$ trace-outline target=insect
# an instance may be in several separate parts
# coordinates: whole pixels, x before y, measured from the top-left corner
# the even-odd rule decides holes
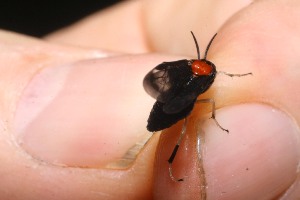
[[[221,73],[231,77],[236,76],[245,76],[253,73],[239,74],[232,74],[224,72],[217,72],[216,67],[212,62],[206,59],[208,51],[217,33],[212,38],[207,46],[203,59],[200,59],[200,52],[198,43],[195,36],[192,31],[191,31],[196,47],[198,59],[193,59],[189,60],[185,59],[171,62],[163,62],[150,71],[145,77],[143,81],[143,85],[146,92],[151,96],[156,99],[156,101],[149,115],[147,129],[151,132],[159,131],[168,128],[180,120],[184,119],[184,123],[182,127],[181,133],[176,145],[168,161],[169,165],[169,174],[173,181],[181,181],[184,179],[176,179],[172,173],[172,164],[178,150],[181,141],[186,131],[187,117],[191,112],[195,103],[210,103],[212,106],[212,114],[211,118],[215,121],[216,125],[224,131],[229,132],[229,131],[221,126],[215,118],[215,103],[213,99],[203,99],[197,100],[198,96],[208,90],[215,80],[217,73]]]

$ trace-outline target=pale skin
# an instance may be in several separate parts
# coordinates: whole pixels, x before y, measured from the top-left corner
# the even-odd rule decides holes
[[[299,134],[300,110],[300,58],[300,4],[299,0],[230,1],[230,7],[227,1],[192,1],[148,0],[132,2],[128,1],[100,12],[79,22],[74,25],[39,39],[4,31],[0,31],[0,81],[0,131],[0,196],[6,200],[65,199],[197,199],[206,194],[207,199],[296,199],[300,197],[300,188],[297,169],[300,158]],[[201,98],[214,98],[217,108],[216,117],[221,125],[230,131],[229,135],[223,132],[210,120],[202,121],[209,118],[209,105],[202,104],[195,107],[187,126],[187,135],[182,144],[173,166],[175,176],[186,179],[179,184],[169,178],[167,160],[179,135],[182,122],[160,133],[156,133],[139,155],[135,163],[127,169],[118,170],[104,169],[103,166],[114,156],[132,146],[133,133],[147,133],[145,124],[154,100],[142,90],[142,77],[160,62],[196,57],[196,50],[190,33],[191,29],[195,34],[203,54],[207,43],[214,34],[218,32],[209,52],[207,58],[215,64],[218,70],[232,73],[254,73],[251,77],[231,78],[219,73],[213,86]],[[61,63],[73,63],[77,61],[82,68],[72,74],[76,86],[90,96],[82,104],[78,93],[79,102],[63,103],[55,99],[47,114],[39,115],[35,124],[30,125],[33,131],[44,130],[40,126],[53,123],[59,127],[57,135],[51,133],[54,146],[60,142],[65,154],[51,154],[30,149],[32,144],[42,144],[37,148],[42,148],[46,145],[39,141],[41,135],[39,131],[34,136],[37,142],[24,136],[22,143],[16,130],[23,132],[22,128],[14,128],[16,110],[23,92],[35,75],[47,67],[60,67]],[[200,132],[206,132],[200,141],[203,161],[197,159],[196,136]],[[65,136],[70,132],[78,134],[70,143]],[[135,105],[141,105],[133,115],[127,115]],[[62,123],[57,125],[53,117],[60,114]],[[116,146],[104,145],[101,141],[106,139]],[[61,124],[70,119],[68,130]],[[60,160],[64,167],[53,164],[55,160]],[[82,77],[86,77],[80,84],[76,85],[76,80]],[[202,161],[205,174],[199,171]],[[83,140],[82,133],[92,139]],[[117,125],[113,126],[107,125],[115,120]],[[28,118],[23,115],[18,121]],[[89,166],[81,169],[74,166]],[[103,151],[112,156],[105,157]],[[88,135],[95,130],[96,135]],[[93,72],[86,74],[85,69]],[[145,53],[140,56],[134,53]],[[125,143],[114,143],[117,140]],[[60,95],[65,95],[63,89]]]

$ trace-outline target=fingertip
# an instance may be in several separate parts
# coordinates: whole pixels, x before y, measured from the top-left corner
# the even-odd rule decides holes
[[[229,107],[222,109],[217,112],[217,118],[221,124],[230,130],[230,134],[224,134],[215,126],[209,121],[204,125],[205,135],[205,141],[202,147],[202,151],[204,160],[204,165],[207,183],[207,192],[210,199],[271,199],[277,197],[287,189],[293,182],[297,175],[297,168],[299,160],[299,132],[293,121],[283,112],[269,106],[260,104],[242,104],[235,106]]]
[[[148,34],[150,45],[154,50],[176,54],[183,55],[188,55],[196,57],[195,49],[189,31],[193,31],[199,43],[200,51],[203,52],[210,39],[223,24],[233,15],[237,12],[251,3],[249,0],[233,0],[230,5],[225,1],[191,1],[187,3],[186,1],[176,1],[178,2],[160,0],[155,3],[152,1],[143,1],[143,11],[145,28]],[[156,7],[157,3],[159,3],[160,7]]]
[[[167,160],[170,155],[179,135],[183,123],[179,123],[162,134],[158,147],[154,171],[154,193],[158,199],[170,199],[179,198],[198,199],[206,197],[209,199],[271,199],[277,197],[290,187],[297,175],[297,170],[299,159],[299,132],[293,121],[283,112],[269,106],[260,104],[242,104],[225,108],[217,111],[216,117],[219,123],[224,127],[228,128],[230,132],[227,134],[218,127],[213,120],[206,120],[204,124],[195,125],[200,122],[193,117],[189,118],[187,133],[186,137],[182,143],[174,161],[173,167],[174,175],[179,178],[184,178],[184,181],[178,182],[172,181],[168,173],[168,169]]]

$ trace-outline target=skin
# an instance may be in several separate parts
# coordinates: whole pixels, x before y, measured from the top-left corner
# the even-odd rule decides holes
[[[300,188],[297,170],[300,156],[299,133],[300,113],[299,66],[300,2],[295,0],[234,1],[229,4],[225,1],[192,1],[187,5],[186,1],[158,0],[160,1],[126,1],[86,18],[71,26],[53,33],[41,39],[33,38],[5,31],[0,31],[0,45],[2,49],[0,69],[0,124],[1,129],[0,140],[0,196],[7,200],[30,199],[135,199],[230,199],[296,199],[300,197]],[[142,77],[160,62],[197,57],[190,30],[195,33],[203,56],[204,48],[214,33],[218,34],[212,45],[207,58],[217,66],[217,70],[233,73],[253,72],[253,77],[232,78],[219,74],[211,88],[201,98],[214,98],[217,105],[217,118],[220,124],[230,130],[229,135],[223,132],[209,119],[210,105],[196,105],[187,125],[187,132],[173,166],[174,174],[185,179],[182,183],[173,182],[169,177],[167,160],[178,138],[182,122],[160,133],[155,133],[130,166],[113,168],[108,166],[123,154],[147,132],[145,128],[147,118],[154,101],[142,89]],[[41,105],[28,100],[35,96],[37,102],[49,93],[59,90],[41,112],[36,111]],[[67,72],[58,70],[70,65],[74,68],[63,81],[63,89],[58,83],[58,76],[64,77]],[[71,93],[73,85],[79,93]],[[139,111],[131,115],[133,107]],[[52,133],[48,127],[55,129]]]

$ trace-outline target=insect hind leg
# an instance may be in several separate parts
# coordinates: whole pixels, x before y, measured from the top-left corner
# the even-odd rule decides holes
[[[228,134],[229,132],[229,130],[222,127],[216,119],[215,108],[215,101],[212,99],[199,99],[201,100],[197,100],[196,103],[210,103],[212,106],[212,112],[211,119],[213,119],[218,127],[222,130],[227,132]]]
[[[181,144],[182,139],[186,132],[187,122],[187,118],[184,118],[184,124],[183,124],[181,132],[176,144],[170,157],[168,160],[169,166],[169,175],[172,180],[176,182],[184,181],[183,180],[183,178],[178,178],[174,177],[172,168],[172,164],[174,160],[176,155],[179,148],[180,142]]]

